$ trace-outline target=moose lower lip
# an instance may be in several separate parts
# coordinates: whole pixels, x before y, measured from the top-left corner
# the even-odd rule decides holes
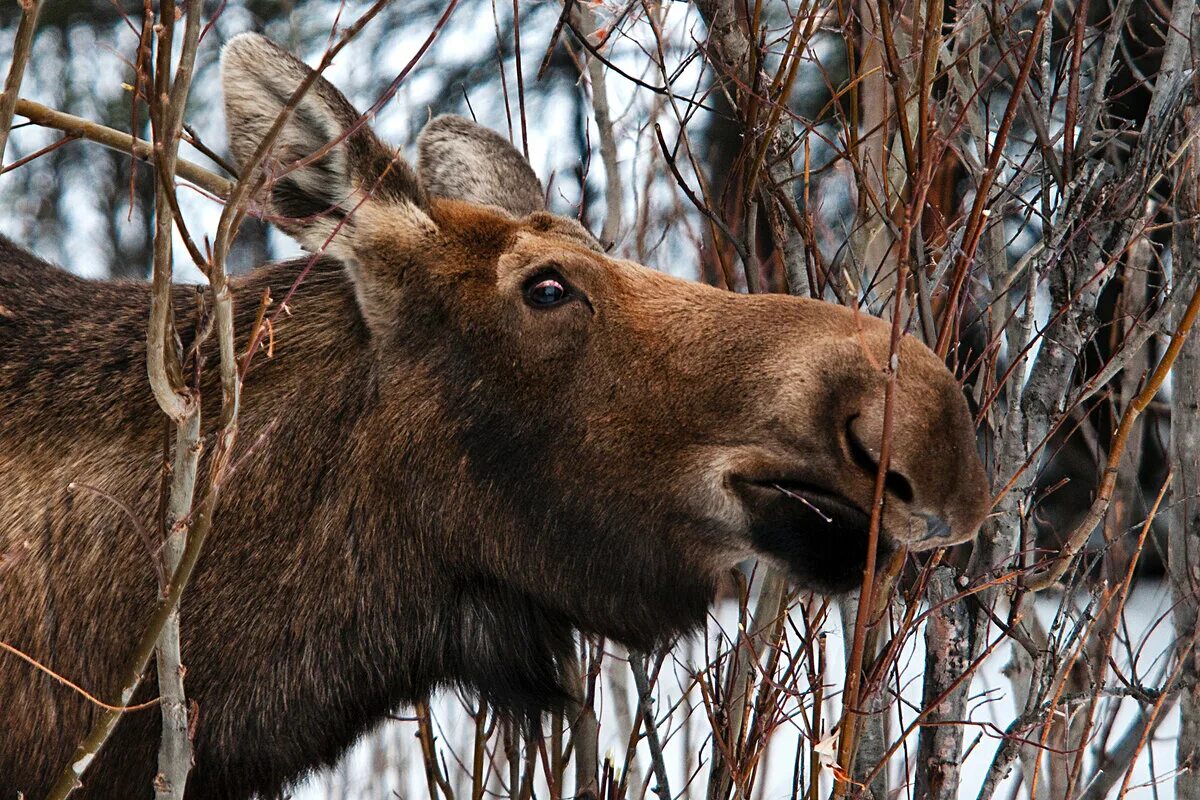
[[[869,547],[870,516],[844,496],[802,480],[769,478],[742,481],[742,493],[752,517],[751,538],[757,549],[787,564],[793,577],[799,585],[829,593],[843,592],[861,584]],[[885,555],[893,549],[886,536],[881,535],[878,542],[878,555]]]

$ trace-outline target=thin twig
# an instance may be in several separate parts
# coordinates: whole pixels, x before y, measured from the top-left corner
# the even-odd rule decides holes
[[[16,104],[15,113],[41,126],[58,130],[126,154],[131,153],[140,160],[149,163],[154,163],[153,148],[151,144],[128,134],[99,124],[86,119],[55,110],[22,97]],[[194,163],[179,159],[176,166],[177,175],[220,198],[229,197],[234,183]]]
[[[4,89],[0,97],[0,166],[3,166],[3,157],[17,104],[24,73],[32,51],[32,43],[43,0],[21,0],[22,14],[17,30],[13,48],[12,61],[4,85]]]
[[[1105,514],[1114,489],[1121,459],[1134,422],[1151,402],[1166,379],[1200,311],[1200,287],[1197,287],[1162,358],[1141,390],[1128,406],[1109,447],[1109,456],[1097,494],[1086,516],[1073,530],[1054,559],[1039,572],[1028,576],[1023,584],[1030,591],[1041,591],[1057,582]]]
[[[709,44],[705,51],[707,57],[719,74],[730,76],[741,86],[753,86],[755,75],[751,73],[753,45],[740,24],[735,3],[730,0],[692,0],[709,28]],[[783,203],[795,182],[791,176],[790,155],[796,136],[792,124],[777,123],[771,127],[772,135],[762,146],[763,152],[769,152],[767,171],[775,203]],[[804,257],[805,248],[802,231],[788,224],[785,240],[776,242],[785,266],[790,293],[807,297],[811,292]],[[752,137],[757,132],[743,121],[745,136]],[[777,102],[786,102],[786,95]],[[775,216],[782,218],[783,214],[777,212]]]
[[[0,649],[15,656],[59,683],[74,691],[90,703],[102,709],[119,713],[124,713],[142,710],[155,706],[160,702],[158,698],[135,705],[115,706],[106,703],[85,690],[81,687],[25,653],[4,641],[0,641]]]
[[[610,249],[615,242],[622,225],[624,188],[617,160],[617,146],[609,104],[604,65],[595,56],[587,55],[585,59],[591,88],[591,97],[599,138],[601,159],[605,169],[606,189],[606,213],[600,235],[601,245]],[[571,13],[574,24],[585,32],[595,27],[594,15],[585,5],[568,0],[566,8]]]
[[[656,783],[654,790],[661,800],[670,800],[673,796],[670,791],[668,774],[661,740],[654,716],[650,681],[646,669],[648,657],[643,654],[630,653],[629,662],[639,699],[639,710],[649,746]]]

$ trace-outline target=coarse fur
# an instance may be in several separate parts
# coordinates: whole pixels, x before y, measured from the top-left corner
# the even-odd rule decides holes
[[[443,687],[459,687],[514,715],[537,715],[566,698],[562,672],[578,630],[649,649],[701,625],[718,583],[737,561],[755,553],[783,565],[803,585],[836,592],[861,580],[883,415],[889,326],[841,307],[810,300],[726,293],[605,256],[579,224],[542,211],[542,188],[524,160],[496,135],[457,117],[434,120],[422,137],[416,171],[364,126],[345,138],[358,116],[336,89],[319,79],[294,113],[268,163],[264,210],[311,251],[323,251],[274,328],[274,355],[257,354],[245,382],[234,475],[221,490],[213,530],[181,609],[187,693],[199,709],[188,798],[268,797],[337,757],[389,712]],[[67,274],[0,238],[0,639],[102,697],[111,699],[156,595],[156,581],[138,525],[154,529],[169,427],[147,386],[144,324],[150,288],[141,282],[92,282]],[[933,547],[973,537],[989,505],[966,402],[937,356],[907,336],[900,347],[891,466],[883,516],[883,546]],[[42,796],[99,712],[79,695],[9,654],[0,654],[0,798]],[[232,152],[243,165],[308,69],[261,37],[246,34],[228,44],[222,61]],[[127,714],[83,778],[82,798],[137,798],[151,795],[160,715],[152,710]],[[267,265],[234,282],[237,342],[245,348],[264,291],[282,299],[307,261]],[[203,345],[203,433],[211,446],[220,400],[212,342]],[[173,297],[185,348],[192,340],[204,292],[179,285]],[[542,307],[531,301],[530,287],[547,279],[565,287],[563,301]],[[334,143],[309,165],[285,167]],[[150,677],[136,699],[154,696]]]

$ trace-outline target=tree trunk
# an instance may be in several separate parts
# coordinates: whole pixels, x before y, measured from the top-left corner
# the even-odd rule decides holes
[[[1174,620],[1179,657],[1183,661],[1178,681],[1182,687],[1180,728],[1177,744],[1176,796],[1178,800],[1200,800],[1200,657],[1195,648],[1186,645],[1195,641],[1198,620],[1198,591],[1200,587],[1200,336],[1193,333],[1184,344],[1175,362],[1171,406],[1170,458],[1172,474],[1172,500],[1168,549],[1169,572],[1174,598]],[[1197,269],[1195,262],[1200,253],[1200,234],[1194,224],[1184,222],[1175,228],[1175,281],[1180,281],[1182,270]],[[1193,157],[1186,162],[1179,184],[1181,188],[1177,220],[1191,220],[1200,208],[1200,189],[1197,184],[1200,174]],[[1189,125],[1194,123],[1194,112],[1189,116]]]
[[[965,707],[971,681],[965,679],[954,690],[950,688],[967,669],[971,658],[971,616],[965,600],[949,601],[958,593],[952,568],[943,566],[935,569],[928,583],[928,601],[932,609],[926,629],[927,667],[924,677],[922,707],[931,709],[926,724],[920,729],[918,742],[917,787],[916,800],[955,800],[958,796],[963,735],[963,727],[952,723],[961,719],[961,709]],[[945,692],[945,700],[933,705]]]

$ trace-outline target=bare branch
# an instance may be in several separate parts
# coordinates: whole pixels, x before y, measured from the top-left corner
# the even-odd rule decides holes
[[[32,51],[32,42],[43,0],[21,0],[22,14],[17,30],[14,44],[12,61],[4,85],[4,91],[0,95],[0,166],[3,166],[3,156],[16,108],[23,76]]]
[[[624,187],[617,160],[617,147],[609,105],[604,64],[589,51],[585,57],[591,89],[591,98],[599,136],[601,158],[605,169],[606,185],[606,213],[600,236],[601,243],[606,247],[610,247],[615,243],[622,224]],[[585,34],[595,28],[594,17],[587,4],[566,0],[566,8],[572,19],[572,26]]]
[[[952,568],[941,566],[934,569],[928,584],[928,598],[932,608],[925,635],[927,656],[922,707],[930,710],[926,725],[920,729],[917,760],[917,784],[916,797],[920,800],[954,800],[958,797],[964,727],[952,724],[962,717],[953,716],[965,705],[970,684],[958,680],[970,662],[970,616],[966,602],[959,598]]]
[[[654,715],[653,702],[651,691],[651,683],[645,667],[649,658],[642,654],[630,653],[629,665],[633,675],[639,699],[639,709],[650,750],[656,784],[653,791],[663,800],[670,800],[673,796],[669,788],[669,780],[662,745]]]
[[[1133,424],[1154,398],[1172,368],[1200,310],[1200,286],[1193,294],[1167,349],[1151,376],[1126,410],[1111,445],[1100,488],[1087,514],[1069,536],[1060,553],[1043,571],[1028,578],[1025,584],[1030,591],[1039,591],[1052,585],[1063,575],[1073,558],[1083,546],[1106,512],[1115,484],[1121,458]]]
[[[739,23],[737,4],[729,0],[692,0],[709,28],[709,44],[705,54],[719,74],[731,76],[737,85],[752,86],[756,78],[752,73],[751,42]],[[792,190],[793,182],[790,158],[796,137],[793,126],[789,122],[776,125],[772,136],[764,145],[767,161],[767,172],[777,203],[783,202]],[[787,240],[775,243],[783,256],[790,293],[807,297],[811,291],[804,257],[805,249],[804,240],[800,230],[794,226],[788,225]],[[746,127],[745,136],[754,136],[754,131]],[[782,212],[777,217],[784,218]]]
[[[49,108],[41,104],[22,98],[16,102],[15,113],[43,127],[60,130],[78,138],[88,140],[125,154],[131,153],[140,160],[154,164],[153,148],[151,144],[130,135],[85,119]],[[175,167],[177,175],[218,197],[225,198],[231,194],[234,183],[196,164],[180,159]]]

